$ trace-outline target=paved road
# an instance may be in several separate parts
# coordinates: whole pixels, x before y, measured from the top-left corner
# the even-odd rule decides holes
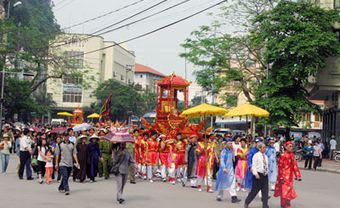
[[[218,208],[226,207],[231,208],[243,207],[243,202],[245,198],[245,193],[240,193],[241,203],[237,205],[231,204],[229,196],[222,202],[215,201],[215,194],[210,194],[203,192],[198,192],[190,188],[183,188],[179,185],[171,185],[160,182],[150,183],[142,181],[135,185],[128,184],[125,193],[126,202],[123,206],[118,204],[114,201],[115,185],[113,178],[107,181],[99,180],[95,183],[85,183],[83,184],[70,182],[71,191],[71,195],[66,196],[57,192],[57,183],[49,185],[43,184],[42,186],[35,181],[18,180],[14,172],[15,161],[11,159],[10,169],[8,175],[0,175],[0,207],[17,208],[21,207],[30,208],[79,208],[92,208],[96,207],[101,208],[119,207],[134,208],[182,208],[186,207],[203,208],[211,207]],[[340,198],[339,194],[340,182],[340,175],[324,172],[302,171],[303,177],[303,181],[296,184],[299,198],[293,202],[294,207],[299,208],[336,208],[340,207]],[[270,201],[270,207],[275,208],[279,208],[279,200],[273,197]],[[251,208],[258,208],[262,207],[259,198],[251,204]]]

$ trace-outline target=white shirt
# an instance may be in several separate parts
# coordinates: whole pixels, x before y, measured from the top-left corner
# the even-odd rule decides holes
[[[241,147],[240,143],[238,144],[237,145],[234,141],[233,144],[232,142],[233,146],[234,155],[237,155],[237,150]]]
[[[330,142],[330,149],[335,150],[337,145],[337,141],[335,139],[331,139]]]
[[[46,148],[43,146],[39,147],[41,146],[37,147],[40,149],[41,153],[41,155],[39,151],[37,159],[39,161],[43,161],[44,163],[45,160],[42,155],[45,155],[46,153]]]
[[[20,151],[29,151],[27,150],[31,149],[31,139],[27,136],[23,135],[20,139]]]
[[[274,149],[275,147],[276,152],[280,152],[280,142],[279,141],[274,144]]]
[[[268,158],[265,154],[265,153],[258,152],[253,156],[252,163],[252,172],[254,175],[258,175],[258,173],[261,173],[267,175],[268,173]]]

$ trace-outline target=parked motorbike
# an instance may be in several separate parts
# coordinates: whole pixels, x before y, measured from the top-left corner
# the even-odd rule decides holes
[[[334,152],[333,150],[333,155],[334,159],[336,162],[340,162],[340,150],[335,150]]]
[[[304,149],[299,149],[295,151],[295,157],[296,161],[300,161],[304,158],[304,154],[305,154],[303,150]]]

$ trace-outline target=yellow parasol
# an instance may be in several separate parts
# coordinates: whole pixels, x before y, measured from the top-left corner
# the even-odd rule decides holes
[[[72,117],[73,115],[73,114],[66,112],[58,112],[57,115],[61,116]]]
[[[100,118],[100,115],[96,113],[94,113],[86,117],[89,118],[93,118],[91,119],[96,118]]]
[[[194,118],[203,117],[204,119],[207,117],[215,116],[224,115],[229,112],[226,109],[204,103],[199,105],[188,109],[184,111],[179,115],[182,117],[190,118]]]
[[[248,103],[246,103],[232,109],[226,114],[224,115],[227,117],[234,117],[241,116],[239,117],[246,116],[246,122],[248,125],[248,116],[255,117],[269,117],[270,113],[267,111],[261,108],[254,105],[252,105]],[[251,133],[253,136],[255,132],[254,124],[254,120],[252,117],[251,122]],[[247,127],[247,131],[248,133],[248,129]]]
[[[254,105],[252,105],[247,103],[242,105],[241,105],[232,109],[224,116],[228,117],[245,116],[262,117],[269,117],[269,112],[265,110]]]

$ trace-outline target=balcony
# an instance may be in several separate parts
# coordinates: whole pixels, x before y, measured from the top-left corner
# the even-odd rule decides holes
[[[314,85],[310,92],[310,99],[321,100],[333,100],[334,96],[337,92],[340,92],[340,58],[338,57],[333,57],[327,59],[325,68],[319,70],[314,80],[313,79]]]

